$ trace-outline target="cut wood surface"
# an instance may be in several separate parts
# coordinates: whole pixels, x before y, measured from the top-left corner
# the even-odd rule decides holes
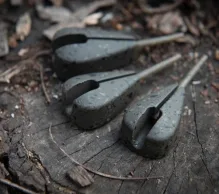
[[[209,103],[205,103],[205,98],[199,94],[205,83],[210,79],[207,64],[196,77],[196,80],[200,80],[202,84],[187,87],[184,112],[182,117],[177,140],[171,150],[164,158],[157,160],[146,159],[133,153],[122,144],[119,137],[122,114],[106,125],[98,129],[91,131],[83,131],[76,128],[64,114],[62,101],[53,99],[50,105],[47,104],[42,92],[22,94],[24,112],[22,115],[19,110],[15,110],[14,107],[19,101],[15,98],[7,103],[8,108],[15,114],[14,118],[5,119],[2,123],[2,128],[6,131],[10,141],[9,143],[10,147],[8,158],[8,169],[16,178],[18,183],[40,193],[46,192],[57,193],[90,193],[94,194],[99,193],[142,193],[217,193],[219,186],[218,180],[219,176],[218,169],[219,165],[218,146],[218,124],[219,120],[218,109],[218,105],[213,100]],[[126,177],[156,177],[151,179],[130,181],[124,180],[115,180],[98,176],[91,173],[94,181],[91,185],[83,188],[70,179],[68,175],[76,165],[57,147],[51,139],[49,132],[50,124],[52,134],[55,140],[63,150],[80,163],[90,168],[110,175]],[[141,86],[141,93],[149,92],[157,86],[162,87],[173,82],[168,75],[174,70],[170,69],[148,80],[147,84]],[[182,73],[185,75],[189,67],[193,63],[189,63],[186,67],[181,67]],[[216,98],[216,94],[213,89],[208,92],[212,99]],[[1,93],[0,100],[4,97],[10,94]],[[52,90],[57,86],[53,85],[49,90]],[[196,99],[193,97],[196,93]],[[178,71],[175,66],[175,71]],[[140,93],[137,98],[141,96]]]

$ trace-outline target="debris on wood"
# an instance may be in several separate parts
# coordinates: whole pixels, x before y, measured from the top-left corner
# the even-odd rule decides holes
[[[190,21],[188,17],[184,17],[184,20],[187,27],[191,34],[195,35],[196,36],[200,36],[200,33],[198,28]]]
[[[205,104],[208,105],[211,103],[208,99],[206,102],[205,100]]]
[[[212,76],[213,75],[215,74],[215,70],[211,62],[208,63],[208,68]]]
[[[50,50],[44,50],[42,51],[41,51],[37,53],[33,56],[32,56],[29,58],[21,61],[15,65],[5,71],[0,74],[0,83],[10,83],[11,78],[18,74],[26,69],[27,69],[28,65],[32,65],[32,68],[34,68],[33,64],[37,63],[36,62],[35,60],[39,57],[43,55],[46,55],[50,53]]]
[[[99,12],[89,15],[86,17],[85,18],[83,21],[84,24],[87,25],[97,25],[98,24],[100,19],[103,15],[103,13]]]
[[[199,80],[195,81],[193,81],[192,84],[195,85],[200,85],[201,83],[201,81]]]
[[[215,88],[218,92],[219,90],[219,83],[213,82],[211,84],[213,88]]]
[[[15,34],[13,34],[10,38],[9,36],[8,44],[10,48],[16,48],[18,45],[17,39],[17,35]]]
[[[10,4],[13,6],[21,6],[23,4],[23,0],[10,0]]]
[[[167,12],[171,10],[175,9],[183,3],[183,0],[178,0],[174,1],[174,3],[173,4],[165,5],[162,6],[157,8],[153,8],[149,7],[148,2],[147,4],[147,0],[137,0],[139,6],[142,10],[144,13],[149,14],[153,14]]]
[[[53,37],[57,31],[63,28],[70,27],[82,28],[85,27],[85,24],[81,22],[72,22],[68,23],[62,23],[55,25],[54,25],[43,31],[44,36],[45,36],[50,40],[54,39],[53,38]]]
[[[5,23],[0,23],[0,57],[7,55],[9,52],[8,41],[7,32],[6,25],[3,24]]]
[[[179,81],[179,77],[174,75],[170,75],[171,79],[173,79],[175,81]]]
[[[202,22],[201,23],[200,21],[198,26],[200,31],[203,35],[207,36],[217,45],[218,44],[218,40],[217,39],[213,34],[213,33],[209,31],[209,28],[208,30]]]
[[[9,176],[9,172],[7,171],[2,163],[0,163],[0,178],[3,178],[4,180],[4,178]],[[0,189],[0,193],[3,194],[8,194],[8,190],[6,185],[1,185]],[[1,140],[2,142],[2,137]]]
[[[23,40],[28,36],[31,30],[31,22],[32,24],[31,18],[29,13],[26,13],[24,14],[19,18],[17,23],[16,26],[16,34],[18,39]]]
[[[53,5],[57,6],[61,6],[62,5],[64,0],[50,0],[53,4]]]
[[[100,22],[103,23],[105,23],[112,20],[114,15],[112,14],[114,13],[108,13],[106,14],[102,17]]]
[[[44,81],[43,68],[42,64],[38,64],[40,67],[40,75],[41,83],[44,95],[45,95],[47,103],[50,104],[51,102],[51,100],[48,94]]]
[[[219,61],[219,49],[216,49],[215,54],[215,59]]]
[[[98,0],[93,2],[92,2],[81,8],[74,13],[75,18],[76,18],[81,21],[82,20],[88,15],[92,13],[101,8],[112,6],[116,4],[118,2],[115,0]]]
[[[91,185],[94,181],[93,177],[87,172],[88,171],[83,168],[84,167],[78,166],[76,166],[68,172],[67,173],[68,177],[77,184],[82,187],[85,187]]]
[[[148,28],[158,32],[160,32],[164,34],[169,34],[173,33],[177,31],[181,31],[185,32],[187,28],[186,27],[183,20],[181,14],[177,11],[173,11],[175,12],[168,12],[164,14],[158,14],[151,16],[147,16],[146,19],[148,27]]]
[[[39,18],[46,20],[48,20],[54,22],[63,22],[70,19],[72,17],[72,13],[67,8],[54,6],[44,7],[40,4],[36,6],[36,8]]]
[[[49,128],[49,132],[50,138],[52,141],[66,157],[69,158],[72,163],[82,167],[83,168],[88,171],[92,173],[100,176],[103,177],[111,179],[120,180],[129,181],[133,180],[131,181],[146,180],[153,179],[164,178],[163,176],[153,177],[126,177],[116,176],[100,172],[92,169],[86,166],[81,164],[72,157],[61,147],[59,145],[55,140],[52,133],[51,128],[52,128],[52,124],[50,124]]]
[[[184,36],[177,39],[176,42],[183,43],[188,43],[192,45],[192,46],[196,46],[198,43],[196,40],[196,39],[189,35],[184,35]]]
[[[208,89],[205,89],[201,91],[201,95],[204,97],[208,97],[209,96],[208,91]]]
[[[52,40],[55,33],[59,30],[66,27],[76,27],[81,28],[85,26],[84,22],[83,21],[85,17],[92,13],[96,10],[100,8],[111,6],[115,4],[116,2],[116,0],[98,0],[86,5],[86,6],[81,8],[74,13],[72,15],[71,19],[68,20],[52,26],[47,29],[43,31],[44,36],[45,36],[50,40]]]
[[[21,62],[12,67],[8,69],[4,72],[0,74],[0,83],[10,83],[11,78],[18,74],[22,71],[24,71],[27,67],[27,63],[28,65],[30,61],[24,61],[26,62]]]
[[[37,194],[37,193],[23,187],[19,185],[14,183],[9,180],[1,178],[0,179],[0,183],[8,186],[18,190],[24,193],[31,194]]]
[[[28,53],[29,49],[27,48],[23,48],[18,52],[18,56],[22,57],[23,56],[27,53]]]
[[[215,68],[215,73],[218,74],[219,74],[219,68]]]
[[[190,116],[192,112],[192,111],[188,106],[184,106],[184,111],[183,115],[186,116]]]

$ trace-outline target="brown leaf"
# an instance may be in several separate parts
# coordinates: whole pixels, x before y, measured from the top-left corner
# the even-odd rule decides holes
[[[56,32],[61,29],[67,27],[84,27],[85,25],[83,21],[86,16],[92,13],[96,10],[103,7],[110,6],[114,5],[116,2],[116,0],[99,0],[90,3],[76,11],[72,16],[71,19],[68,20],[59,24],[51,26],[51,27],[45,30],[44,30],[43,34],[49,39],[52,40],[53,37]]]
[[[16,48],[18,45],[17,38],[16,34],[13,34],[9,39],[8,43],[11,49],[12,48]]]
[[[154,30],[157,31],[161,32],[164,34],[170,34],[175,32],[179,30],[185,31],[185,27],[186,27],[182,18],[179,12],[177,11],[171,11],[173,12],[168,12],[164,14],[158,14],[151,16],[149,16],[146,18],[148,25],[149,28]]]
[[[218,60],[219,60],[219,50],[218,48],[215,52],[215,59]]]
[[[40,4],[36,6],[36,8],[38,15],[41,19],[53,21],[51,22],[63,22],[70,19],[72,16],[72,12],[67,9],[63,7],[49,6],[51,7],[44,7]]]

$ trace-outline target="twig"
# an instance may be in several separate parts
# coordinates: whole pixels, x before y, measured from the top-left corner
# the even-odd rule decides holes
[[[20,62],[12,67],[8,69],[2,73],[0,75],[0,82],[5,83],[10,83],[10,79],[21,72],[22,71],[26,69],[27,68],[27,64],[29,64],[33,62],[34,61],[27,59],[29,60],[25,60]]]
[[[23,187],[18,185],[19,184],[16,184],[6,179],[0,178],[0,183],[4,184],[11,187],[15,188],[25,193],[30,194],[37,194],[37,193]]]
[[[190,21],[188,17],[185,16],[184,19],[184,21],[186,25],[191,33],[197,36],[200,36],[200,32],[196,26]]]
[[[38,62],[38,64],[40,68],[40,75],[41,83],[43,91],[44,94],[46,99],[47,103],[51,103],[51,100],[48,94],[44,81],[43,71],[43,67],[41,63],[40,65]]]
[[[34,64],[36,59],[44,55],[49,55],[51,52],[51,50],[43,50],[41,51],[40,51],[33,56],[32,56],[27,59],[20,61],[19,63],[8,69],[2,73],[0,75],[0,82],[5,83],[10,83],[11,78],[18,74],[22,71],[24,71],[27,67],[28,64]]]
[[[44,56],[42,55],[47,55],[51,54],[51,50],[49,49],[45,50],[43,50],[36,53],[32,58],[34,60],[38,58],[39,57]]]
[[[206,28],[203,23],[200,22],[198,27],[199,27],[200,32],[204,35],[209,37],[209,39],[210,37],[212,41],[217,45],[218,45],[218,41],[214,35],[212,35],[214,34],[210,32],[209,29]]]
[[[147,0],[139,0],[137,1],[139,6],[142,10],[144,13],[149,14],[153,14],[167,12],[176,8],[182,4],[183,2],[183,0],[178,0],[174,3],[169,5],[162,6],[158,8],[152,8],[147,5]]]
[[[60,147],[56,141],[55,141],[51,131],[52,124],[50,124],[49,129],[49,131],[50,137],[52,141],[61,151],[65,156],[71,160],[71,162],[82,167],[88,171],[94,174],[107,178],[113,179],[126,181],[127,180],[131,181],[138,180],[144,180],[155,179],[164,178],[163,176],[151,177],[120,177],[108,174],[103,173],[92,169],[82,164],[81,164],[73,158],[68,154],[66,153],[64,149]]]

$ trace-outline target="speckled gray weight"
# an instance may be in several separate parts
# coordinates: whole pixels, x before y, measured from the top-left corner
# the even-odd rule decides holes
[[[140,52],[139,51],[146,46],[151,45],[155,45],[167,42],[174,40],[183,36],[182,33],[173,34],[150,39],[138,39],[135,34],[128,34],[124,32],[121,32],[109,30],[105,30],[98,28],[64,28],[56,33],[53,40],[52,45],[53,50],[54,54],[54,59],[53,68],[56,73],[61,80],[66,80],[71,77],[76,75],[94,72],[107,71],[120,68],[128,65],[139,56]]]
[[[137,40],[135,36],[120,32],[113,31],[109,31],[95,28],[77,29],[79,28],[66,28],[57,32],[54,37],[53,44],[54,59],[53,68],[56,73],[61,80],[66,80],[73,76],[92,72],[107,71],[119,68],[130,64],[131,61],[137,57],[136,53],[133,49],[133,45],[137,42],[134,40]],[[94,39],[91,37],[95,37]]]
[[[128,147],[131,150],[145,157],[150,158],[161,158],[167,153],[175,139],[178,126],[180,122],[181,114],[183,106],[184,98],[184,88],[179,87],[175,93],[177,85],[172,85],[155,94],[145,97],[135,104],[133,106],[129,107],[124,116],[121,131],[121,137],[124,142]],[[161,105],[161,109],[160,107],[161,114],[158,120],[153,123],[151,116],[154,115],[156,108]],[[162,102],[165,98],[168,99],[164,104],[162,105]]]
[[[95,73],[78,76],[74,77],[70,79],[64,84],[63,88],[63,92],[64,100],[66,103],[66,112],[72,119],[77,126],[84,129],[88,130],[93,129],[99,127],[103,125],[109,121],[125,108],[127,104],[131,101],[135,92],[137,81],[136,82],[137,77],[133,75],[133,71],[114,71],[116,72],[104,73]]]
[[[84,129],[94,129],[100,127],[108,122],[123,110],[132,99],[137,88],[138,82],[139,80],[147,77],[156,73],[169,66],[182,57],[178,54],[161,62],[143,71],[138,73],[134,73],[133,71],[114,71],[102,73],[94,73],[77,76],[70,79],[64,83],[63,92],[64,100],[66,104],[66,113],[70,116],[77,126]]]

